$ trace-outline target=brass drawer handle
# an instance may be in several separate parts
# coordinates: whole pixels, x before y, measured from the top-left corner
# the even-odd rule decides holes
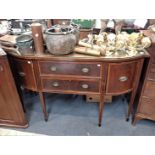
[[[54,66],[53,66],[49,69],[54,72],[58,69]]]
[[[119,81],[124,82],[128,80],[128,77],[124,76],[120,76],[122,77],[119,77]]]
[[[60,87],[59,82],[53,82],[52,85],[54,87],[59,87],[59,85]]]
[[[89,68],[82,68],[81,72],[82,71],[84,73],[88,73],[89,72]]]
[[[22,77],[26,76],[27,75],[23,72],[19,72],[18,74]]]
[[[87,89],[89,88],[88,84],[82,84],[82,88]]]
[[[0,66],[0,72],[2,72],[4,70],[1,64]]]

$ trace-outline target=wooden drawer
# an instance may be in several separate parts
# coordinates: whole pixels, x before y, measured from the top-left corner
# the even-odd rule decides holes
[[[155,100],[155,82],[151,81],[148,80],[145,85],[144,90],[144,94],[143,92],[144,96],[146,96],[152,98],[154,98]]]
[[[53,79],[47,79],[43,78],[42,81],[42,89],[45,91],[59,91],[63,92],[64,90],[79,92],[79,91],[82,92],[99,92],[99,81],[91,80],[92,81],[82,80],[69,80]]]
[[[141,104],[138,112],[141,113],[150,115],[154,115],[155,117],[155,100],[152,100],[148,98],[142,97],[141,103],[139,104]]]
[[[18,79],[21,85],[26,88],[28,89],[35,90],[37,89],[36,84],[35,76],[33,68],[33,62],[28,60],[26,60],[14,59],[14,61],[13,59],[14,63],[16,71],[15,70]]]
[[[69,90],[69,84],[70,84],[68,80],[64,80],[54,79],[42,79],[42,89],[45,90],[52,90],[50,91],[55,90]]]
[[[75,62],[52,62],[44,61],[40,61],[39,64],[40,74],[43,75],[74,75],[85,76],[100,77],[101,65],[100,63],[91,63]]]
[[[107,83],[106,92],[110,94],[119,94],[127,92],[131,90],[133,86],[134,77],[137,64],[137,62],[129,62],[125,63],[121,63],[117,64],[118,63],[113,63],[109,64],[108,74],[108,78]]]
[[[83,92],[81,91],[94,92],[99,92],[99,81],[90,81],[78,80],[80,81],[76,80],[77,81],[73,80],[75,81],[71,81],[70,85],[70,89],[74,91],[80,91]]]
[[[155,81],[155,64],[151,64],[150,66],[150,70],[148,75],[148,79],[153,80]]]

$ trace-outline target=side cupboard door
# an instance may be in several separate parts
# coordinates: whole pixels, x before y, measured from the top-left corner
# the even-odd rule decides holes
[[[10,126],[19,127],[26,127],[28,126],[27,121],[24,114],[21,102],[18,94],[17,91],[12,74],[10,68],[8,61],[6,56],[0,56],[0,125]]]

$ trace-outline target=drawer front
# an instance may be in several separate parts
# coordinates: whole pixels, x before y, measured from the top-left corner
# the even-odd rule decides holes
[[[82,91],[86,92],[84,91],[89,92],[99,92],[99,81],[71,81],[70,85],[70,89],[74,91],[79,91],[84,92]]]
[[[144,90],[144,94],[143,92],[144,96],[146,96],[152,98],[154,98],[155,100],[155,82],[151,81],[148,80],[145,85]]]
[[[138,112],[145,114],[152,115],[154,115],[155,117],[155,100],[152,100],[148,98],[142,97],[141,103],[140,104],[140,108]]]
[[[43,78],[42,81],[42,89],[45,91],[63,91],[65,90],[79,92],[77,91],[84,92],[99,92],[99,83],[98,81],[94,81],[80,80],[68,80],[52,79],[47,79]]]
[[[78,62],[80,63],[76,62],[48,62],[40,61],[39,64],[40,74],[43,75],[74,75],[87,76],[100,77],[101,64],[99,63],[86,63]]]
[[[134,77],[137,63],[135,62],[130,63],[132,62],[128,63],[114,64],[113,63],[109,64],[108,75],[108,79],[107,83],[106,92],[110,94],[112,93],[113,95],[114,93],[118,94],[129,91],[131,88],[132,90],[133,85]]]
[[[48,91],[57,90],[69,90],[69,83],[70,85],[69,81],[65,80],[53,79],[42,79],[42,89],[45,90],[50,90]]]
[[[155,64],[151,64],[150,66],[150,70],[148,75],[148,79],[155,81]]]
[[[16,74],[19,80],[20,84],[24,87],[28,89],[36,90],[37,89],[36,87],[36,83],[33,67],[33,62],[31,61],[25,60],[21,60],[15,59],[14,62],[16,70]]]

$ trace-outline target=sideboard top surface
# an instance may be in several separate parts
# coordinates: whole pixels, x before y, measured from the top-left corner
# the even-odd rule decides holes
[[[116,62],[126,61],[135,60],[142,58],[149,58],[150,56],[148,52],[146,51],[142,54],[138,53],[137,55],[131,57],[131,56],[120,57],[116,57],[100,56],[101,57],[94,56],[82,55],[84,54],[70,53],[72,54],[58,56],[47,53],[42,54],[32,53],[27,52],[26,54],[21,55],[17,55],[17,54],[12,52],[8,52],[6,51],[8,54],[20,59],[24,59],[39,60],[56,60],[54,61],[62,60],[67,61],[65,60],[70,61],[95,61]]]

